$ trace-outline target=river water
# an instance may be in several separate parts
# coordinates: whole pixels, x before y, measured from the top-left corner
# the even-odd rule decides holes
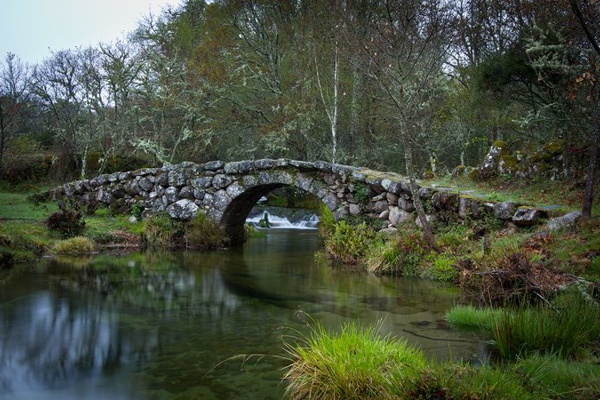
[[[442,320],[445,311],[457,302],[457,291],[451,287],[425,281],[381,277],[355,272],[346,272],[315,263],[313,254],[319,245],[315,230],[269,230],[265,237],[252,239],[241,248],[214,252],[138,253],[69,260],[53,260],[37,267],[35,272],[11,275],[0,283],[0,399],[91,399],[282,399],[286,388],[281,379],[289,362],[282,345],[310,333],[310,324],[316,320],[333,331],[349,320],[365,324],[381,323],[381,333],[404,337],[432,358],[477,360],[483,352],[483,343],[471,334],[451,331]]]

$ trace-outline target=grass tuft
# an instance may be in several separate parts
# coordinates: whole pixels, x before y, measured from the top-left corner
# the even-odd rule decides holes
[[[86,237],[77,236],[72,238],[60,241],[55,244],[53,248],[53,251],[58,254],[79,255],[87,254],[92,253],[95,249],[94,242]]]
[[[397,398],[401,390],[402,382],[408,382],[413,379],[427,367],[423,353],[408,346],[405,341],[379,334],[379,326],[362,328],[354,324],[345,324],[339,333],[333,334],[326,331],[319,323],[313,329],[311,336],[305,339],[303,344],[288,345],[287,350],[293,361],[284,378],[288,382],[287,395],[293,399],[388,399]]]

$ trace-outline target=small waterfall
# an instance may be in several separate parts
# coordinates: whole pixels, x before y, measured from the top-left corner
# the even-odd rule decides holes
[[[266,210],[258,215],[246,219],[246,223],[250,224],[259,229],[267,228],[274,229],[302,229],[313,230],[318,228],[319,218],[316,214],[311,214],[303,216],[302,219],[291,221],[287,218],[271,214]]]

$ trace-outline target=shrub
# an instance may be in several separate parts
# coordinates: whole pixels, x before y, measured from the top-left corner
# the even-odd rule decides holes
[[[319,227],[319,232],[321,236],[326,238],[332,234],[335,230],[336,223],[334,215],[331,211],[326,205],[322,203],[320,208]]]
[[[169,249],[181,248],[202,249],[213,249],[222,247],[228,244],[228,238],[220,226],[200,212],[191,220],[186,222],[173,220],[168,214],[164,213],[155,214],[146,218],[144,228],[142,234],[142,243],[143,247]]]
[[[50,215],[46,222],[49,229],[54,231],[58,231],[63,237],[67,238],[76,236],[82,233],[85,228],[85,222],[83,218],[84,213],[77,201],[69,200],[67,201],[60,201],[58,204],[59,210],[56,212]]]
[[[157,213],[159,214],[152,215],[145,219],[145,222],[142,234],[142,246],[150,248],[157,248],[168,249],[185,247],[185,238],[184,240],[185,229],[182,222],[172,220],[167,213]]]
[[[411,277],[420,277],[425,257],[428,253],[428,247],[422,237],[422,234],[413,232],[400,232],[398,234],[384,238],[380,243],[374,242],[366,258],[366,262],[368,270],[373,273],[389,275],[399,275]]]
[[[335,261],[346,264],[356,264],[363,258],[371,242],[375,237],[375,231],[363,223],[353,226],[342,220],[336,224],[333,234],[325,239],[325,246],[328,253]]]
[[[451,282],[457,279],[459,274],[458,270],[455,266],[457,262],[455,258],[443,253],[435,255],[433,261],[425,267],[422,273],[422,277],[429,279],[447,282]]]
[[[77,236],[72,238],[57,242],[53,248],[53,251],[58,254],[80,255],[92,253],[94,250],[94,242],[86,237]]]
[[[228,245],[228,238],[224,231],[216,222],[209,218],[204,213],[199,212],[194,218],[185,225],[185,242],[187,248],[214,249]]]
[[[356,183],[355,185],[354,183],[354,199],[360,204],[366,205],[369,201],[369,187],[364,184],[360,183]]]

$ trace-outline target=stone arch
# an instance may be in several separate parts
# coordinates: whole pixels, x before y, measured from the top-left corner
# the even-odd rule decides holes
[[[328,190],[324,195],[325,186],[312,179],[307,180],[301,177],[294,179],[279,179],[278,174],[264,174],[261,181],[269,183],[260,183],[248,188],[230,201],[225,208],[219,222],[223,228],[233,244],[243,243],[245,238],[244,229],[244,225],[247,217],[251,210],[261,198],[277,188],[288,187],[296,187],[316,197],[334,212],[333,208],[338,202],[332,203],[330,198],[327,202]]]
[[[225,209],[221,218],[220,224],[224,229],[226,233],[229,237],[232,243],[237,244],[244,242],[244,226],[246,218],[254,206],[262,196],[264,196],[273,190],[288,185],[280,183],[272,183],[259,185],[248,189],[231,200]]]

